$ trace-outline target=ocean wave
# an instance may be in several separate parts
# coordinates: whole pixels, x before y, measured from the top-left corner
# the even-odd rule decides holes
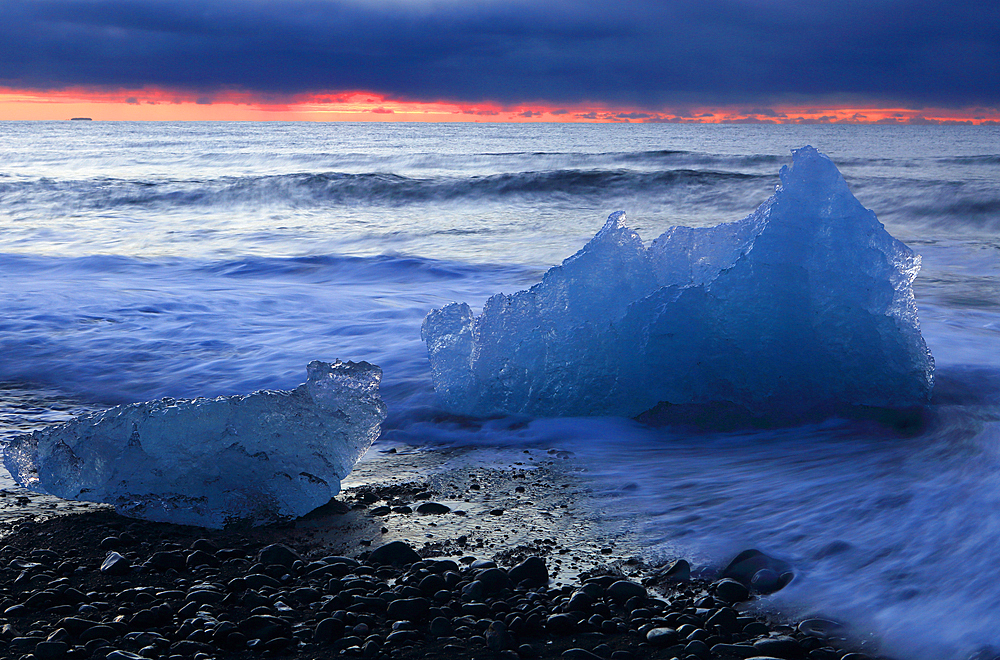
[[[56,203],[80,205],[96,210],[137,207],[234,206],[239,204],[305,206],[336,204],[400,206],[417,203],[457,202],[557,195],[599,196],[626,191],[631,194],[691,186],[711,186],[735,182],[757,182],[774,177],[733,171],[678,169],[657,171],[561,169],[459,177],[451,176],[414,177],[382,172],[359,173],[328,172],[221,178],[212,180],[126,180],[105,178],[77,181],[55,181],[44,179],[0,185],[0,203],[7,205]]]
[[[960,156],[937,159],[937,162],[949,164],[972,165],[991,165],[1000,164],[1000,155],[994,154],[984,154],[978,155]]]

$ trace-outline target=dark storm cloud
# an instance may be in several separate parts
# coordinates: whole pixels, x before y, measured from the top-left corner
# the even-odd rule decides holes
[[[102,0],[0,0],[0,84],[17,88],[54,89],[79,85],[134,88],[153,86],[186,89],[206,99],[219,90],[232,89],[278,95],[363,89],[402,99],[555,103],[604,102],[652,107],[674,104],[805,102],[813,98],[873,99],[911,105],[996,106],[1000,99],[1000,2],[925,0],[650,0],[607,2],[336,1]]]

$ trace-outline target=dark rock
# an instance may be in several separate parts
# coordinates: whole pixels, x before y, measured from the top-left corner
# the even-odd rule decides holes
[[[385,639],[385,643],[390,646],[396,647],[413,642],[413,632],[408,630],[397,630],[388,634]]]
[[[664,627],[656,627],[649,630],[646,634],[646,641],[655,646],[670,646],[676,644],[680,638],[678,631],[672,628]]]
[[[451,511],[450,507],[436,502],[425,502],[416,507],[417,514],[444,514]]]
[[[115,650],[106,655],[106,660],[145,660],[144,656],[122,650]]]
[[[538,658],[540,654],[539,650],[535,647],[529,644],[521,644],[516,651],[521,658],[531,659]]]
[[[187,555],[185,563],[187,569],[190,570],[203,566],[208,566],[214,568],[220,567],[220,562],[216,556],[200,550],[194,550]]]
[[[772,656],[786,660],[796,660],[805,656],[805,651],[795,638],[784,636],[761,639],[753,643],[754,647],[760,654]]]
[[[419,598],[399,599],[388,603],[387,616],[390,620],[397,620],[418,621],[426,614],[430,606],[430,601],[425,598],[421,597]]]
[[[375,507],[369,511],[370,515],[379,517],[389,515],[393,510],[388,506],[382,505],[384,506]]]
[[[566,610],[572,612],[587,612],[594,603],[594,599],[589,595],[582,591],[576,591],[570,598],[565,607]]]
[[[554,614],[547,617],[546,622],[546,629],[550,632],[557,635],[566,635],[571,634],[577,630],[577,623],[576,618],[568,614]]]
[[[684,582],[689,581],[691,576],[691,568],[689,562],[683,559],[674,562],[658,575],[663,579]]]
[[[91,640],[99,639],[108,640],[113,640],[119,636],[117,631],[113,628],[107,625],[97,624],[99,625],[92,625],[80,633],[78,638],[80,642],[85,643]]]
[[[550,580],[545,562],[541,557],[533,556],[526,559],[509,571],[509,577],[512,583],[516,585],[526,582],[531,586],[546,586]]]
[[[318,601],[322,598],[322,594],[317,590],[311,587],[300,587],[291,591],[290,596],[295,600],[301,603],[312,603]]]
[[[439,591],[443,590],[447,588],[447,584],[444,578],[439,575],[432,574],[425,577],[419,583],[418,588],[423,592],[429,594],[434,594]]]
[[[96,625],[96,622],[87,619],[75,617],[67,617],[60,620],[57,625],[62,628],[66,629],[71,635],[78,635],[89,628]]]
[[[100,567],[100,572],[109,575],[119,576],[127,573],[132,570],[131,562],[117,552],[110,552]]]
[[[281,586],[281,583],[276,579],[264,574],[255,573],[247,575],[243,578],[246,588],[257,590],[265,586],[273,588],[277,588]]]
[[[755,574],[751,580],[750,588],[753,592],[764,595],[771,594],[781,590],[791,582],[794,576],[790,571],[779,575],[779,574],[770,569],[762,569]]]
[[[185,570],[186,564],[185,556],[181,552],[167,551],[161,551],[153,554],[146,563],[147,566],[155,570],[164,571],[171,569],[181,572]]]
[[[261,564],[268,565],[279,565],[287,568],[291,568],[295,561],[301,561],[301,557],[295,552],[283,544],[273,544],[265,547],[261,550],[258,556],[258,560]]]
[[[168,607],[165,617],[160,609],[144,609],[137,612],[129,620],[131,628],[139,630],[157,626],[169,619],[170,612]]]
[[[565,651],[560,656],[569,660],[604,660],[600,656],[585,649],[579,648],[572,648]]]
[[[182,640],[172,644],[170,647],[171,655],[175,655],[192,657],[199,653],[211,653],[215,652],[215,648],[206,643],[192,640]]]
[[[749,591],[743,584],[733,579],[726,578],[718,582],[713,585],[716,599],[729,604],[739,603],[748,600],[750,596]]]
[[[260,639],[265,641],[279,637],[290,633],[290,624],[285,620],[275,616],[267,615],[251,615],[238,623],[239,631],[251,639]]]
[[[185,602],[190,603],[196,603],[200,605],[216,603],[220,601],[224,598],[224,594],[213,590],[202,589],[190,592],[185,598]]]
[[[485,633],[486,645],[489,650],[494,653],[498,653],[506,646],[508,637],[506,626],[502,621],[495,621],[489,625]]]
[[[811,636],[825,638],[831,636],[843,636],[846,632],[845,627],[841,624],[837,622],[823,619],[814,619],[802,620],[797,627],[800,632]]]
[[[342,637],[346,626],[343,620],[330,617],[320,621],[315,628],[313,637],[316,642],[328,642]]]
[[[625,602],[634,597],[643,598],[647,597],[647,591],[642,585],[626,580],[618,580],[607,587],[606,592],[608,597],[617,602]]]
[[[722,577],[734,579],[749,588],[753,581],[754,576],[760,571],[765,569],[779,576],[778,580],[775,584],[780,584],[777,589],[787,585],[794,576],[792,567],[788,562],[768,556],[756,549],[750,549],[742,552],[733,559],[722,572]],[[761,583],[762,588],[766,581],[762,578]],[[765,591],[758,591],[758,593],[772,593]]]
[[[502,589],[508,584],[508,575],[504,570],[497,568],[489,568],[477,574],[476,580],[482,583],[486,594],[492,594]]]
[[[493,560],[480,559],[476,559],[470,564],[470,568],[474,570],[484,570],[490,568],[496,568],[497,564]]]
[[[218,545],[207,539],[202,538],[193,542],[190,547],[191,550],[198,550],[215,555],[219,550]]]
[[[684,648],[684,653],[689,656],[707,657],[710,653],[710,650],[707,644],[703,641],[695,639],[687,643]]]
[[[58,660],[64,657],[69,648],[69,644],[63,641],[42,641],[37,644],[34,649],[34,655],[37,660]]]
[[[711,652],[715,655],[724,657],[749,658],[759,656],[759,650],[752,646],[747,644],[717,644],[711,647]]]
[[[490,607],[484,603],[466,603],[461,605],[461,612],[463,615],[467,615],[482,619],[488,617],[491,613]]]
[[[119,538],[115,536],[110,536],[101,540],[98,547],[102,550],[113,550],[121,546],[121,542]]]
[[[429,628],[429,632],[436,637],[443,637],[451,634],[453,626],[451,621],[444,617],[438,616],[431,621]]]
[[[706,626],[710,629],[717,627],[725,634],[731,634],[740,630],[737,620],[738,616],[734,609],[728,608],[720,608],[706,620]]]
[[[383,545],[370,553],[368,561],[374,564],[389,565],[407,565],[415,562],[420,561],[420,557],[413,548],[403,541],[396,541]]]
[[[474,580],[462,588],[462,598],[471,601],[476,601],[482,598],[485,594],[485,588],[482,582],[478,580]]]

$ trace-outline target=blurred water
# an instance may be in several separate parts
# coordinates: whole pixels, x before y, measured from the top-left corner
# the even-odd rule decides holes
[[[1000,588],[990,576],[1000,557],[1000,485],[997,475],[1000,366],[1000,129],[993,127],[312,124],[32,122],[0,124],[0,438],[64,419],[78,411],[162,396],[210,396],[297,385],[310,359],[364,359],[382,365],[389,414],[385,440],[429,447],[557,446],[573,450],[597,492],[614,501],[605,515],[638,534],[651,557],[684,554],[708,566],[752,545],[793,562],[799,577],[772,601],[786,611],[827,613],[876,630],[891,650],[912,657],[960,657],[982,644],[999,644]],[[457,299],[480,307],[490,294],[524,288],[583,245],[618,208],[648,242],[674,223],[705,226],[745,216],[769,196],[792,147],[815,145],[838,164],[858,198],[924,259],[915,287],[923,332],[938,364],[938,383],[926,430],[913,437],[898,437],[879,427],[833,420],[819,425],[755,433],[683,434],[615,419],[457,421],[437,410],[418,327],[427,311]]]

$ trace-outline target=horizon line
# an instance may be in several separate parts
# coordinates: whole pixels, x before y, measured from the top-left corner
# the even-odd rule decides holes
[[[555,104],[542,101],[522,104],[476,103],[452,101],[401,100],[366,91],[298,95],[278,98],[224,90],[208,96],[157,88],[110,90],[79,88],[49,91],[25,90],[0,87],[0,121],[70,121],[83,118],[93,121],[250,121],[360,122],[521,123],[658,123],[790,125],[815,124],[892,125],[1000,125],[1000,108],[911,108],[871,101],[836,101],[805,103],[687,105],[653,110],[596,103]]]

